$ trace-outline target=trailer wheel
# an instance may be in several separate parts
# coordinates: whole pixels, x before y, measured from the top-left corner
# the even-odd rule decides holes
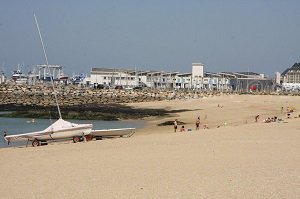
[[[80,141],[80,137],[76,136],[74,137],[73,138],[73,142],[76,143]]]
[[[93,137],[92,135],[85,135],[86,141],[90,141],[94,138]]]
[[[32,146],[35,147],[40,146],[40,142],[36,139],[32,141]]]

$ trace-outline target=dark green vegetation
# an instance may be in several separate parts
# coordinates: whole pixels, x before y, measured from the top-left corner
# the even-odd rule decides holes
[[[183,111],[189,111],[187,110],[183,110],[169,111],[162,109],[136,109],[129,106],[118,104],[83,104],[85,105],[67,106],[62,106],[60,107],[63,119],[71,119],[94,120],[105,120],[110,121],[122,119],[141,119],[145,117],[154,116],[167,116],[170,114]],[[0,105],[0,111],[9,111],[8,113],[0,114],[0,117],[10,117],[43,118],[47,119],[52,118],[58,118],[58,112],[56,106],[43,107],[39,106],[31,106],[9,105]]]
[[[174,125],[174,120],[170,121],[168,121],[158,124],[158,126],[167,126]],[[177,124],[180,125],[184,125],[187,124],[181,121],[177,121]]]

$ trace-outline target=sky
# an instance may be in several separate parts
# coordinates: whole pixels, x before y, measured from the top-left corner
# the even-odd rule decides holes
[[[56,64],[64,66],[65,73],[70,74],[90,73],[92,67],[99,67],[176,72],[191,72],[193,62],[200,62],[204,64],[204,70],[208,72],[241,72],[250,71],[274,76],[275,71],[281,72],[290,67],[296,62],[300,62],[300,0],[294,0],[152,0],[147,1],[135,0],[35,0],[0,0],[0,71],[4,70],[6,77],[20,64],[24,72],[30,71],[34,65],[46,63],[45,62],[33,14],[36,14],[50,64]]]

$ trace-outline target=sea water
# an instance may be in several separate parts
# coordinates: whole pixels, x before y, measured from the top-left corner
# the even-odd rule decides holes
[[[0,117],[0,147],[8,147],[6,142],[3,138],[4,132],[5,131],[7,135],[19,134],[32,132],[44,130],[56,121],[55,119],[43,119],[21,118],[12,118]],[[144,122],[140,121],[111,121],[91,120],[66,120],[73,123],[84,124],[93,124],[93,129],[97,129],[97,130],[101,129],[120,128],[141,128],[144,126]],[[26,141],[21,141],[23,142],[11,142],[9,146],[15,146],[26,145]],[[31,141],[29,144],[31,145]]]

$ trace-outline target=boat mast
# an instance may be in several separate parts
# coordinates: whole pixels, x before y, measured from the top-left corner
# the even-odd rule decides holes
[[[39,34],[40,40],[42,47],[45,59],[46,65],[47,65],[50,76],[50,78],[52,86],[54,92],[55,100],[59,115],[59,119],[63,119],[62,118],[59,105],[58,102],[57,95],[54,84],[53,77],[52,77],[49,65],[47,56],[44,45],[40,30],[37,20],[35,13],[34,12],[34,16],[36,24],[37,29]]]

